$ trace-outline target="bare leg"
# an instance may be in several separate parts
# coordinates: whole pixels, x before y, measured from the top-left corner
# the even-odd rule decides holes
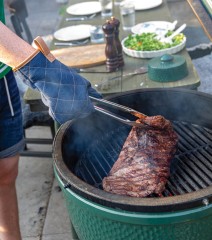
[[[16,191],[15,182],[17,177],[18,171],[18,165],[19,155],[3,159],[0,159],[0,239],[3,240],[21,240],[20,228],[19,227],[18,208]]]

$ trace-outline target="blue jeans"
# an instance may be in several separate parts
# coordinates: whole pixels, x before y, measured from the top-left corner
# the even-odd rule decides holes
[[[10,71],[4,78],[0,79],[0,159],[13,156],[17,154],[23,149],[25,144],[23,135],[22,114],[21,105],[18,87],[12,71]]]

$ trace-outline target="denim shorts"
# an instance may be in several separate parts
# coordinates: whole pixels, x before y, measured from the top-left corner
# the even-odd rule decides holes
[[[19,91],[17,84],[12,71],[10,71],[4,78],[0,79],[0,159],[14,156],[20,152],[24,148],[25,144],[23,135],[22,114],[20,98]]]

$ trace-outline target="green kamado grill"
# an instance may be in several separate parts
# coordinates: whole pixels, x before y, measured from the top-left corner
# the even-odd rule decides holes
[[[102,190],[101,181],[103,177],[107,175],[116,159],[131,128],[98,112],[94,112],[86,118],[74,120],[66,123],[60,127],[54,141],[53,152],[55,175],[62,189],[70,219],[80,240],[212,240],[212,234],[212,115],[212,95],[201,93],[196,91],[179,89],[147,89],[122,93],[109,98],[109,100],[135,109],[149,116],[162,115],[172,121],[175,130],[179,137],[179,144],[177,153],[171,163],[171,173],[165,191],[162,193],[163,197],[151,196],[144,198],[135,198],[108,193]],[[117,111],[112,110],[116,113],[128,117]]]

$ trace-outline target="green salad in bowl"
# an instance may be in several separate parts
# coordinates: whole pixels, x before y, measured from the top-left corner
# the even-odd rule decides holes
[[[135,57],[147,58],[156,57],[167,53],[172,54],[177,52],[181,50],[185,45],[186,39],[185,34],[181,33],[177,35],[172,39],[171,43],[167,43],[160,40],[157,34],[147,32],[149,33],[135,34],[133,35],[131,34],[126,38],[122,41],[122,44],[124,52],[129,55]],[[166,36],[166,37],[170,36],[173,32],[169,31]]]

